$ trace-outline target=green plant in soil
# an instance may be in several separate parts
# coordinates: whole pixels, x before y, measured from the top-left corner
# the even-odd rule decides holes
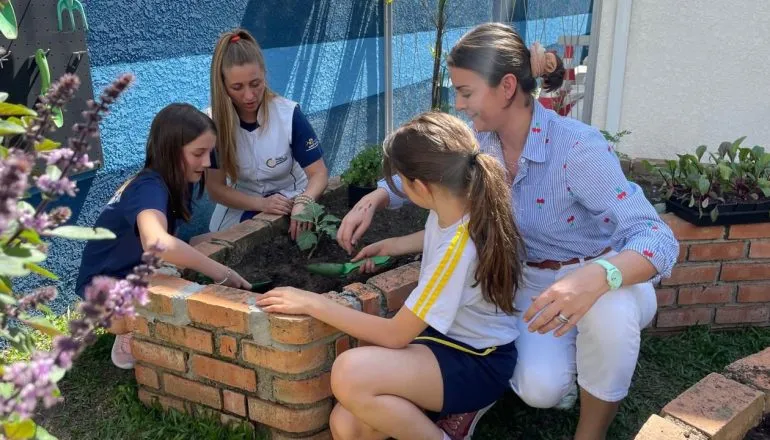
[[[341,176],[342,181],[346,184],[361,187],[374,187],[382,174],[382,148],[378,145],[368,145],[355,156],[351,161],[347,169]]]
[[[307,222],[311,223],[310,229],[301,232],[297,238],[296,242],[300,250],[305,251],[309,250],[308,259],[312,258],[313,255],[324,235],[328,236],[332,240],[336,239],[337,229],[341,220],[337,217],[331,214],[326,213],[325,207],[317,203],[309,203],[301,213],[293,215],[291,219],[303,222]]]

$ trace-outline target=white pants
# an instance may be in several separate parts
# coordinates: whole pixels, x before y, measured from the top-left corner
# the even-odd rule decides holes
[[[519,320],[520,335],[516,342],[518,359],[511,382],[512,388],[524,402],[533,407],[548,408],[555,406],[574,386],[576,375],[578,385],[596,398],[609,402],[616,402],[626,397],[639,355],[641,329],[650,324],[657,308],[657,299],[652,283],[640,283],[605,293],[582,318],[569,333],[557,338],[550,332],[546,334],[530,333],[523,319]],[[540,269],[528,266],[524,268],[523,287],[516,292],[515,306],[523,314],[533,302],[532,297],[539,295],[556,281],[585,264],[592,264],[588,262],[566,266],[559,270]]]

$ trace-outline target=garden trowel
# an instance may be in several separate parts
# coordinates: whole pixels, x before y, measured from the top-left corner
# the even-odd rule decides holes
[[[336,276],[344,276],[357,269],[367,261],[367,259],[363,259],[353,263],[318,263],[308,264],[306,267],[308,271],[320,275],[333,277]],[[368,258],[368,260],[372,260],[378,267],[386,264],[390,260],[390,256],[376,256]]]

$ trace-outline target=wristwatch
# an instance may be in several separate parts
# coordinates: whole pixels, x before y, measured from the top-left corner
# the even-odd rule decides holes
[[[601,266],[606,270],[606,278],[611,291],[619,288],[622,284],[622,274],[620,270],[615,266],[609,262],[603,259],[599,259],[594,261]]]

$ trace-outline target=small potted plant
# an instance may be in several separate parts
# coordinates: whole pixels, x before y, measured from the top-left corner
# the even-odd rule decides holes
[[[342,181],[348,186],[348,206],[352,208],[362,197],[376,189],[378,180],[382,174],[382,148],[378,145],[368,145],[352,159],[347,170],[341,176]]]
[[[707,151],[705,144],[697,147],[695,154],[679,154],[679,160],[667,160],[665,166],[653,166],[645,161],[645,165],[650,171],[660,174],[664,182],[662,187],[667,209],[676,215],[696,225],[722,225],[765,222],[770,221],[770,157],[760,145],[750,148],[740,146],[746,137],[742,137],[733,142],[724,142],[720,144],[717,153],[709,153],[707,163],[701,162]]]

